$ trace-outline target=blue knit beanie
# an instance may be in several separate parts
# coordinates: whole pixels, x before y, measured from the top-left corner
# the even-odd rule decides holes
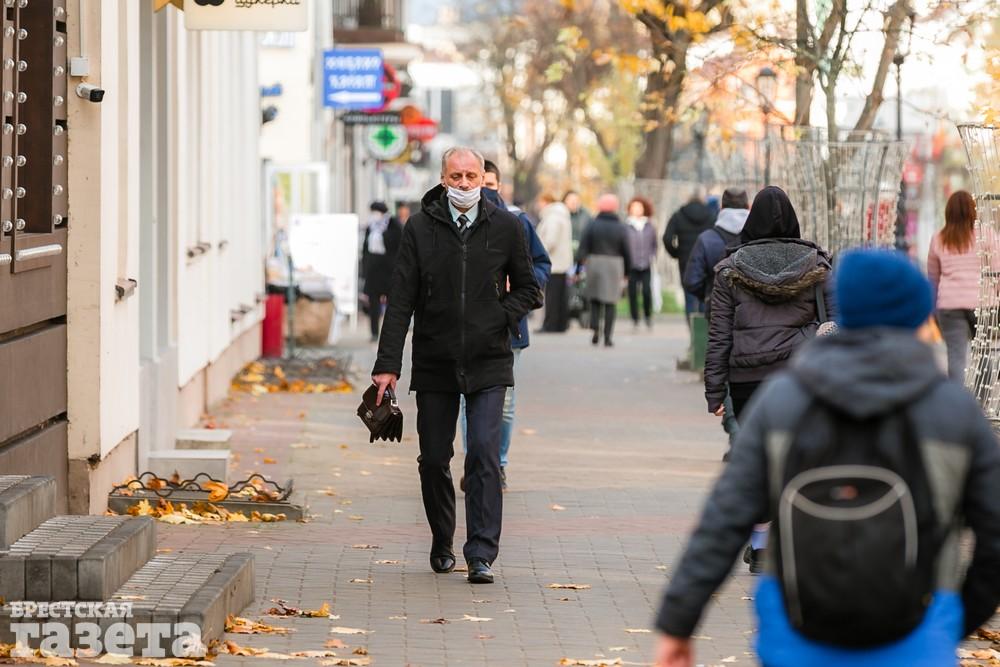
[[[896,251],[864,249],[847,252],[841,258],[835,274],[836,302],[839,314],[837,323],[846,330],[881,326],[916,329],[926,322],[933,310],[933,295],[930,283],[916,266],[904,255]]]

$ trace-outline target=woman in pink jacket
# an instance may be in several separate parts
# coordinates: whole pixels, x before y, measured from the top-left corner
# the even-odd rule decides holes
[[[976,318],[975,310],[978,304],[981,267],[977,251],[975,230],[976,208],[974,198],[966,191],[955,191],[948,200],[945,211],[946,226],[932,238],[928,258],[928,275],[935,289],[937,320],[947,348],[949,378],[962,381],[964,377],[970,342],[975,334]]]

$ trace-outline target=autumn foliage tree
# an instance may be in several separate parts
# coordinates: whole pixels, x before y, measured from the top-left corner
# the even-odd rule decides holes
[[[713,35],[726,31],[732,22],[725,0],[618,0],[623,10],[632,16],[646,28],[649,42],[650,64],[643,92],[644,136],[643,152],[636,165],[636,177],[661,179],[666,177],[674,148],[674,131],[680,116],[679,105],[689,73],[688,62],[689,52],[692,46]]]
[[[526,202],[534,198],[545,152],[557,139],[575,143],[581,130],[587,132],[598,149],[596,157],[604,173],[613,178],[632,168],[628,156],[636,152],[636,136],[642,121],[637,118],[638,77],[643,61],[635,52],[638,40],[635,23],[610,0],[539,0],[530,2],[509,2],[505,7],[489,6],[480,13],[482,40],[477,40],[474,55],[488,74],[504,131],[506,152],[514,172],[515,197]]]

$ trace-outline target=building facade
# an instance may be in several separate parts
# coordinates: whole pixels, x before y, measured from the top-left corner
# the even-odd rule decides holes
[[[48,474],[56,477],[63,509],[82,513],[103,511],[110,486],[145,468],[149,451],[173,448],[177,428],[193,425],[211,404],[225,396],[234,371],[259,354],[265,237],[260,214],[260,117],[256,33],[186,31],[182,13],[171,4],[155,12],[153,1],[67,3],[63,0],[5,0],[2,27],[3,107],[0,203],[0,369],[0,465],[5,473]]]

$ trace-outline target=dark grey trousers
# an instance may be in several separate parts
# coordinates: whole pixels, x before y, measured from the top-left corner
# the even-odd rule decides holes
[[[948,377],[961,383],[964,379],[970,344],[975,330],[975,311],[963,309],[946,309],[937,311],[937,319],[941,333],[947,348],[948,370]]]
[[[467,442],[468,450],[465,460],[465,496],[467,537],[463,552],[466,559],[481,558],[492,564],[498,555],[502,515],[502,493],[500,473],[500,451],[503,405],[507,387],[489,388],[466,396]],[[451,552],[456,523],[455,492],[450,466],[454,451],[460,394],[456,393],[417,391],[417,424],[420,452],[418,463],[424,507],[433,538],[431,553],[437,555]]]

